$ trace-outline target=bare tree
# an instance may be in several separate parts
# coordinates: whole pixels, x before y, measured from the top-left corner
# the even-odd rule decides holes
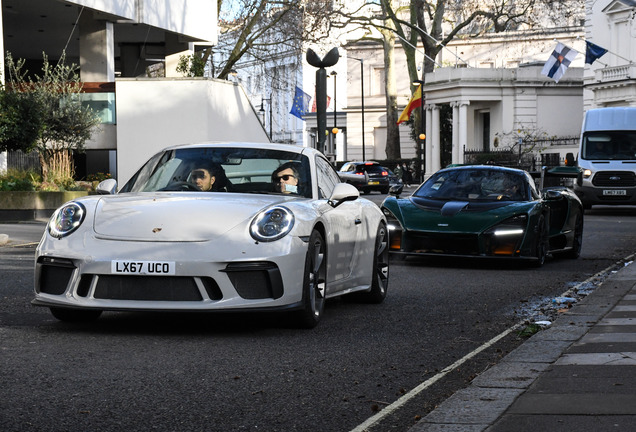
[[[300,0],[218,0],[219,25],[221,36],[218,46],[209,47],[190,56],[182,56],[178,71],[190,76],[203,76],[208,63],[207,74],[220,79],[226,79],[239,63],[246,60],[264,62],[280,53],[291,52],[300,53],[304,45],[321,40],[328,34],[330,27],[330,16],[334,13],[333,2],[328,0],[315,0],[308,2]]]

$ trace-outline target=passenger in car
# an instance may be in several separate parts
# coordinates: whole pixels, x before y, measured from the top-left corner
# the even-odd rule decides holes
[[[278,167],[272,174],[272,182],[277,192],[290,193],[298,194],[300,185],[300,174],[297,168],[298,162],[286,162]]]

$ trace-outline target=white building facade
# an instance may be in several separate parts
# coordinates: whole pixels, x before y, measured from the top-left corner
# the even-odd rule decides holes
[[[586,0],[586,11],[585,39],[607,50],[607,53],[586,67],[584,77],[585,86],[584,97],[584,103],[585,109],[610,106],[636,106],[636,2],[632,0]]]

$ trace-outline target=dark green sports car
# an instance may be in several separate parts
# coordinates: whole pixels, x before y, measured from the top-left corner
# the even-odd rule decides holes
[[[571,258],[577,258],[581,252],[583,227],[583,206],[573,191],[563,186],[555,186],[542,189],[545,176],[574,177],[578,175],[577,167],[562,167],[536,174],[540,179],[538,187],[531,174],[523,170],[485,165],[481,166],[460,166],[443,169],[435,173],[410,196],[401,199],[398,195],[387,197],[381,206],[389,224],[390,234],[390,251],[395,255],[428,255],[528,259],[539,266],[543,264],[547,255],[561,253]]]

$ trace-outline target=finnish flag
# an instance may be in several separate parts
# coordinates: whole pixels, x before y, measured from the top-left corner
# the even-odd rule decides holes
[[[568,67],[578,54],[578,51],[575,50],[559,42],[558,42],[556,47],[547,61],[544,66],[541,73],[557,82],[561,79]]]

